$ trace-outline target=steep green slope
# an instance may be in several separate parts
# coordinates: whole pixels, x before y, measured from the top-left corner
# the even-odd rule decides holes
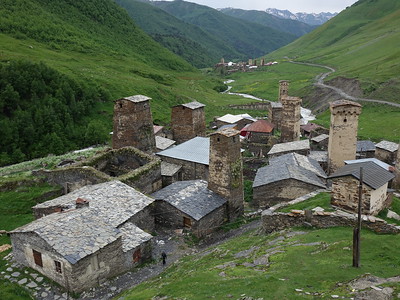
[[[306,61],[329,65],[337,69],[335,76],[340,75],[359,78],[362,82],[365,95],[392,101],[400,101],[400,23],[400,1],[384,0],[362,0],[345,10],[328,22],[305,36],[269,55],[269,57],[278,58],[288,57],[295,58],[300,61]]]
[[[269,14],[264,11],[252,10],[246,10],[231,8],[226,8],[219,10],[223,13],[230,16],[242,19],[247,21],[257,23],[269,27],[273,28],[280,31],[295,35],[297,38],[311,31],[318,26],[311,26],[311,25],[294,20],[286,19],[279,18],[273,15]]]
[[[228,45],[224,44],[221,40],[216,37],[212,36],[198,27],[183,21],[148,3],[145,3],[134,0],[116,0],[116,3],[126,9],[128,13],[137,24],[158,42],[176,54],[180,56],[197,67],[208,67],[213,65],[223,57],[229,60],[243,56]]]
[[[293,35],[276,30],[265,26],[229,16],[209,7],[183,1],[152,1],[151,3],[156,6],[161,8],[167,12],[184,21],[198,26],[209,33],[220,38],[225,43],[232,46],[246,58],[251,58],[258,57],[281,47],[297,38]]]

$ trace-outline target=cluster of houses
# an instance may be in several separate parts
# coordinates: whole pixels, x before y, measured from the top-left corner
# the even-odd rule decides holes
[[[331,104],[332,119],[329,135],[316,125],[300,126],[300,98],[288,96],[288,81],[280,81],[279,102],[270,105],[269,120],[257,120],[248,115],[227,115],[216,119],[218,130],[206,135],[204,104],[194,102],[173,106],[171,114],[171,131],[165,131],[163,127],[153,125],[148,97],[140,95],[115,100],[114,109],[113,149],[83,165],[64,167],[46,174],[52,181],[65,186],[65,195],[32,207],[36,220],[11,232],[14,257],[16,261],[35,269],[72,291],[80,292],[98,284],[109,278],[129,270],[151,257],[152,234],[160,228],[185,229],[200,237],[207,235],[225,223],[241,217],[244,211],[242,148],[245,143],[267,145],[268,165],[258,169],[253,185],[253,206],[258,209],[265,209],[279,202],[288,201],[315,190],[332,185],[332,204],[350,210],[354,210],[357,197],[355,193],[362,166],[365,199],[363,213],[376,214],[390,204],[390,185],[400,181],[400,156],[397,144],[385,141],[372,146],[368,141],[357,141],[357,125],[361,107],[358,103],[342,100]],[[279,140],[272,139],[275,128],[281,132]]]
[[[256,69],[260,67],[272,66],[273,65],[278,64],[278,62],[274,61],[265,62],[265,58],[261,58],[259,62],[255,59],[249,59],[248,62],[237,62],[239,63],[231,62],[225,62],[224,58],[222,58],[221,61],[214,66],[215,69],[219,68],[223,68],[225,69],[227,73],[232,73],[240,71],[243,72],[251,71]]]

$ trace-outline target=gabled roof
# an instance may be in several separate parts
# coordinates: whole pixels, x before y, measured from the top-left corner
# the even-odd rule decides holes
[[[116,101],[123,100],[127,100],[132,102],[137,103],[145,101],[151,100],[152,98],[142,95],[135,95],[133,96],[125,97],[121,99],[116,100]]]
[[[391,180],[395,177],[392,173],[386,170],[375,163],[370,161],[367,162],[357,163],[345,165],[345,166],[341,168],[328,178],[335,178],[347,176],[352,176],[359,180],[360,178],[360,168],[363,167],[363,183],[367,185],[376,190]]]
[[[316,129],[321,128],[323,127],[317,124],[313,123],[308,122],[310,123],[308,123],[303,125],[300,125],[301,129],[307,132],[310,132]]]
[[[270,133],[273,131],[274,127],[274,125],[268,121],[264,120],[259,120],[255,122],[250,124],[241,130],[244,130],[248,132],[255,132],[266,133]]]
[[[154,134],[156,134],[161,131],[164,127],[165,126],[153,125],[153,130]]]
[[[386,150],[390,152],[394,152],[399,149],[399,144],[393,143],[395,142],[386,141],[382,141],[375,145],[377,149],[378,148]]]
[[[170,163],[163,161],[161,163],[161,175],[164,176],[172,176],[176,174],[182,167],[182,166]]]
[[[308,139],[306,140],[305,140],[290,142],[285,143],[275,144],[268,153],[268,155],[270,155],[285,152],[294,151],[305,150],[309,150],[310,148],[310,144]]]
[[[348,160],[344,161],[346,165],[347,164],[351,164],[367,162],[372,162],[389,171],[391,167],[390,165],[382,161],[375,158],[363,158],[365,159]]]
[[[366,140],[362,140],[364,141],[357,141],[356,148],[356,152],[374,151],[375,151],[375,145],[372,141]]]
[[[272,102],[271,100],[270,105],[272,108],[283,108],[283,106],[281,102]]]
[[[239,121],[243,119],[247,119],[252,121],[256,121],[256,119],[255,119],[248,114],[241,114],[237,115],[227,114],[223,116],[216,119],[219,121],[231,124],[237,123]]]
[[[286,164],[299,166],[304,168],[312,172],[318,176],[319,177],[323,178],[327,178],[327,176],[317,161],[309,157],[300,154],[294,153],[290,153],[276,157],[270,159],[269,162],[270,165],[275,164],[282,165]]]
[[[220,127],[219,127],[217,131],[219,131],[223,130],[227,128],[234,128],[238,126],[238,124],[234,123],[236,124],[227,124]]]
[[[184,213],[188,215],[197,221],[223,205],[228,201],[212,191],[208,189],[206,181],[200,180],[193,180],[189,181],[178,181],[150,195],[157,200],[165,201]]]
[[[162,156],[169,157],[177,159],[182,160],[199,163],[205,165],[209,165],[210,138],[202,137],[196,137],[176,146],[157,153],[157,155]]]
[[[328,160],[328,152],[326,151],[310,151],[309,155],[307,156],[309,157],[319,162],[319,163],[323,162],[327,162]]]
[[[322,181],[312,172],[304,168],[300,167],[296,165],[284,164],[274,164],[264,167],[260,168],[257,172],[253,184],[253,188],[284,180],[287,179],[294,179],[305,183],[314,185],[322,188],[326,188]]]
[[[155,136],[156,146],[157,149],[164,150],[170,147],[176,143],[176,141],[166,138],[158,136]]]
[[[198,108],[205,107],[205,105],[199,102],[195,101],[189,103],[183,104],[180,105],[190,109],[194,109],[193,110]]]
[[[325,134],[320,134],[322,135],[319,135],[311,139],[311,141],[318,143],[322,142],[324,140],[329,139],[329,135]]]

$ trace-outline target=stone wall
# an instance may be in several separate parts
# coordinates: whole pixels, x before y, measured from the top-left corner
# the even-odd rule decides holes
[[[400,147],[397,151],[397,155],[395,165],[395,176],[396,176],[394,180],[393,181],[393,188],[398,188],[396,189],[400,190]]]
[[[206,136],[205,130],[206,132],[205,119],[204,106],[194,109],[189,108],[183,105],[179,105],[172,108],[171,119],[171,127],[173,135],[173,139],[179,144],[186,141],[191,139],[197,136]]]
[[[302,195],[304,195],[321,188],[311,184],[293,179],[285,179],[287,180],[282,180],[265,185],[253,188],[253,200],[252,205],[255,207],[264,209],[272,206],[278,203],[283,202],[288,202]]]
[[[209,172],[208,169],[208,165],[205,165],[198,163],[181,160],[169,157],[164,156],[163,155],[162,160],[166,162],[182,166],[182,167],[181,171],[182,175],[181,177],[183,181],[190,180],[201,179],[207,181],[208,181]]]
[[[283,108],[282,110],[281,129],[281,143],[287,142],[298,141],[300,140],[300,122],[301,116],[300,112],[302,99],[297,97],[282,96],[281,100]]]
[[[128,270],[138,266],[144,263],[152,258],[152,244],[151,240],[150,240],[143,243],[137,247],[126,252],[124,252],[125,269]],[[134,260],[136,256],[137,260]]]
[[[275,213],[268,210],[264,210],[261,218],[262,226],[262,231],[267,234],[292,227],[307,226],[312,226],[316,228],[327,228],[341,226],[349,226],[354,227],[357,219],[356,214],[350,214],[338,211],[336,212],[315,212],[311,214],[311,218],[306,217],[305,213],[302,211],[294,213]],[[396,234],[400,233],[400,226],[391,225],[381,219],[370,216],[362,215],[362,226],[378,233],[391,234]]]
[[[268,113],[269,121],[273,124],[275,125],[275,129],[277,130],[281,130],[282,118],[282,113],[283,107],[281,106],[277,106],[271,103],[270,103],[268,107]]]
[[[154,217],[155,205],[154,203],[150,205],[141,210],[128,220],[128,222],[132,223],[144,231],[148,232],[149,233],[154,232],[155,228],[155,221]]]
[[[384,149],[378,148],[376,148],[375,153],[375,158],[376,158],[388,164],[392,165],[396,160],[396,158],[398,150],[393,152],[388,151]]]
[[[229,107],[234,109],[249,110],[255,110],[259,111],[261,110],[267,112],[270,105],[269,106],[269,102],[253,102],[253,103],[238,105],[233,104],[229,105]]]

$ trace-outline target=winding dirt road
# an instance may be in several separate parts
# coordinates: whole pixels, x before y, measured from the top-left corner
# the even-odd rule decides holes
[[[298,62],[290,61],[291,63],[298,64],[307,65],[317,67],[321,67],[329,70],[329,72],[323,73],[320,74],[316,76],[314,86],[318,86],[317,87],[330,89],[334,91],[339,94],[339,95],[345,99],[353,101],[360,101],[376,103],[389,105],[395,107],[400,108],[400,104],[381,100],[364,98],[354,97],[350,95],[349,95],[342,90],[336,87],[325,84],[324,83],[325,78],[336,71],[335,69],[328,66],[310,63]]]

